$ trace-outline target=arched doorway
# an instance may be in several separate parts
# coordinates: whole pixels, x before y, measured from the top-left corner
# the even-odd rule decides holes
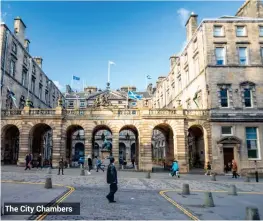
[[[7,125],[3,128],[2,133],[2,145],[1,149],[2,157],[2,162],[5,164],[11,164],[16,165],[18,160],[19,148],[19,129],[14,125]]]
[[[138,138],[139,136],[138,131],[136,127],[132,125],[125,125],[119,132],[119,160],[120,164],[124,164],[128,168],[132,168],[132,160],[136,161],[135,162],[135,165],[138,165],[139,161],[139,143]]]
[[[67,128],[67,134],[66,153],[66,160],[65,158],[66,163],[69,163],[71,167],[78,167],[79,165],[79,158],[81,157],[85,157],[85,137],[84,130],[81,126],[77,125],[72,125]]]
[[[126,161],[126,147],[125,143],[121,142],[119,144],[119,158]]]
[[[170,170],[173,161],[175,157],[174,150],[173,131],[171,127],[169,125],[165,124],[161,124],[156,126],[153,130],[152,137],[152,159],[153,171],[155,172],[157,171]]]
[[[75,149],[74,147],[75,151],[74,157],[75,161],[78,161],[80,157],[84,157],[84,144],[80,142],[79,142],[75,144]]]
[[[197,169],[203,169],[205,165],[205,154],[203,130],[200,126],[191,126],[188,130],[188,134],[187,139],[188,137],[188,152],[189,168],[190,170]]]
[[[37,159],[40,153],[42,156],[43,162],[43,166],[51,165],[52,163],[52,157],[53,141],[52,137],[53,135],[52,128],[48,125],[43,123],[39,123],[34,126],[30,131],[29,138],[30,149],[30,153],[32,153],[33,157],[33,167],[37,165]]]
[[[104,159],[109,156],[107,155],[112,155],[112,132],[109,127],[108,127],[104,125],[100,125],[96,127],[95,127],[93,131],[92,140],[92,158],[99,157],[103,159]]]

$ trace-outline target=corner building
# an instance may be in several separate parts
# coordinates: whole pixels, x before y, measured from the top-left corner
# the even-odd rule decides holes
[[[186,147],[189,169],[198,168],[203,168],[208,161],[212,162],[213,169],[219,173],[223,173],[225,165],[233,159],[237,160],[239,172],[250,172],[254,170],[256,164],[259,170],[263,169],[263,67],[263,7],[262,2],[255,0],[247,0],[238,10],[235,16],[225,16],[215,19],[205,19],[198,25],[196,14],[192,13],[186,23],[187,45],[179,55],[174,55],[170,57],[171,64],[168,76],[160,77],[156,83],[156,90],[153,96],[153,107],[158,108],[176,108],[181,107],[188,110],[200,110],[204,109],[209,111],[205,125],[197,122],[188,122],[185,129],[187,136]]]

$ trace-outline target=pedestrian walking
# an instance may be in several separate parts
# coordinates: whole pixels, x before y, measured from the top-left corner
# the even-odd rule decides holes
[[[37,160],[38,161],[37,165],[37,169],[40,167],[42,171],[43,166],[42,165],[42,157],[41,153],[40,153]]]
[[[90,155],[88,155],[88,172],[89,176],[91,173],[90,172],[92,168],[92,160]]]
[[[173,177],[174,176],[178,176],[176,177],[180,178],[179,171],[179,165],[177,160],[174,160],[172,166],[170,175]]]
[[[208,173],[211,177],[211,166],[210,162],[207,162],[206,172],[205,175],[208,175]]]
[[[59,162],[59,166],[58,175],[60,175],[60,169],[62,173],[62,175],[64,175],[63,170],[64,166],[64,162],[62,157],[61,160]]]
[[[30,169],[28,170],[32,169],[30,167],[30,154],[27,154],[25,158],[25,161],[26,165],[25,170]]]
[[[99,158],[98,159],[96,155],[95,159],[96,157],[96,163],[97,171],[96,171],[97,173],[99,169],[103,171],[104,173],[104,169],[101,167],[102,163],[100,159]]]
[[[236,162],[233,158],[232,163],[232,178],[237,178],[238,175],[238,177],[241,176],[237,173],[238,167]]]
[[[116,168],[114,164],[115,159],[112,156],[110,159],[110,163],[107,170],[107,182],[110,186],[110,191],[108,195],[105,197],[108,199],[109,203],[115,203],[116,201],[114,199],[114,195],[117,191],[118,190],[117,183],[118,183],[117,178],[117,172]]]
[[[132,163],[133,168],[135,168],[135,161],[134,156],[131,161]]]
[[[29,154],[30,158],[30,161],[29,166],[33,168],[33,154],[31,153]]]

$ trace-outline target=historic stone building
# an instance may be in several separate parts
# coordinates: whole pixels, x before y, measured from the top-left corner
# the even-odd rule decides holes
[[[17,17],[14,21],[14,34],[5,24],[1,24],[0,46],[1,68],[1,109],[23,109],[27,101],[30,106],[36,108],[55,108],[57,103],[58,99],[62,94],[53,82],[45,74],[42,69],[42,63],[43,59],[40,57],[36,57],[32,58],[29,52],[30,46],[30,41],[25,38],[26,25],[24,23],[21,18]]]
[[[181,55],[171,57],[171,70],[167,77],[159,77],[152,101],[152,106],[125,107],[126,103],[120,103],[116,105],[108,99],[113,95],[122,95],[110,90],[102,91],[92,98],[92,102],[85,98],[84,108],[78,107],[77,103],[70,107],[64,108],[60,99],[57,109],[47,109],[39,110],[26,107],[22,110],[2,110],[1,131],[2,162],[7,162],[7,156],[11,156],[14,164],[23,165],[26,153],[32,152],[35,158],[40,153],[46,153],[48,162],[51,158],[54,166],[58,164],[59,158],[63,157],[70,163],[74,160],[74,156],[84,152],[84,156],[102,154],[106,146],[117,161],[124,157],[128,160],[134,156],[138,170],[150,171],[154,168],[165,165],[169,166],[174,159],[178,160],[181,172],[188,172],[195,168],[203,168],[208,161],[212,162],[212,169],[219,173],[223,173],[225,164],[234,159],[238,162],[238,171],[242,173],[254,171],[255,161],[259,170],[263,169],[262,157],[263,133],[263,67],[262,63],[263,47],[263,31],[262,6],[259,1],[247,0],[235,16],[226,16],[216,19],[204,19],[198,26],[197,21],[197,15],[192,13],[186,25],[188,43]],[[82,139],[82,146],[73,151],[73,144]],[[130,149],[123,148],[129,141]],[[49,141],[43,139],[48,132]],[[16,149],[13,148],[16,143]]]
[[[199,25],[196,14],[192,13],[186,23],[187,44],[182,53],[171,57],[170,73],[165,77],[159,77],[153,99],[153,108],[174,108],[181,107],[185,109],[205,109],[210,111],[208,120],[210,125],[209,131],[197,129],[188,131],[188,157],[190,168],[205,166],[206,156],[204,133],[212,133],[212,138],[209,142],[209,147],[212,151],[209,158],[213,163],[213,169],[222,172],[225,164],[233,159],[237,160],[239,168],[254,168],[255,160],[262,168],[263,146],[263,34],[263,7],[262,2],[255,0],[247,0],[238,11],[236,16],[225,16],[215,19],[203,19]],[[198,141],[193,137],[198,134]],[[195,146],[192,141],[196,142]]]

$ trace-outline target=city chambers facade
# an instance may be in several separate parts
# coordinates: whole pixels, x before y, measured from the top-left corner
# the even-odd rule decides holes
[[[96,141],[98,137],[111,143],[112,154],[119,162],[120,154],[125,155],[127,160],[134,158],[138,170],[150,171],[155,167],[162,167],[164,163],[169,166],[174,159],[178,160],[181,172],[188,172],[196,168],[204,168],[207,162],[211,162],[213,170],[219,173],[223,173],[225,165],[235,159],[238,165],[238,172],[253,172],[256,164],[259,170],[263,169],[262,157],[263,131],[263,7],[261,2],[256,0],[247,0],[240,8],[235,16],[225,16],[215,19],[204,19],[198,26],[196,14],[191,14],[186,24],[187,38],[187,44],[182,53],[178,55],[171,56],[170,72],[167,76],[159,78],[151,98],[151,105],[131,108],[114,106],[107,100],[107,96],[94,98],[98,103],[89,107],[80,109],[73,109],[63,108],[61,98],[56,109],[34,109],[26,106],[23,110],[2,110],[1,131],[2,162],[5,162],[5,152],[10,154],[14,164],[23,165],[26,153],[32,152],[35,158],[40,153],[44,153],[46,159],[52,158],[53,167],[57,165],[60,156],[70,162],[72,158],[72,138],[79,135],[78,139],[82,139],[84,155],[96,156],[100,155],[102,144]],[[120,151],[128,142],[130,146],[130,151]],[[107,131],[107,133],[99,133],[99,131]],[[82,131],[80,135],[75,131]],[[46,133],[50,134],[48,139]]]

